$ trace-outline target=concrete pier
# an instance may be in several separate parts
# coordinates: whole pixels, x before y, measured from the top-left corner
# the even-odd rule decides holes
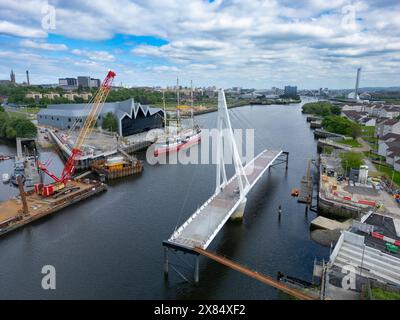
[[[238,220],[242,220],[243,218],[244,213],[246,204],[247,202],[247,198],[244,198],[242,202],[240,203],[235,212],[231,215],[230,219],[233,221]]]
[[[315,229],[332,230],[340,229],[341,230],[346,230],[351,226],[351,222],[352,220],[350,219],[344,222],[341,222],[327,218],[322,216],[318,216],[318,217],[311,221],[311,227]]]
[[[299,195],[298,200],[298,202],[303,203],[310,204],[312,199],[313,180],[312,180],[310,164],[311,166],[311,160],[309,160],[308,159],[306,172],[301,181],[301,186]]]

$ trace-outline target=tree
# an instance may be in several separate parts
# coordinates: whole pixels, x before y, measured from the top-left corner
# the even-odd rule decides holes
[[[1,105],[0,108],[0,112],[4,112],[5,110]]]
[[[331,115],[324,118],[322,122],[322,125],[325,130],[331,132],[344,135],[351,136],[355,138],[361,135],[361,130],[360,125],[357,124],[353,122],[346,118],[339,116],[335,115]]]
[[[104,116],[102,124],[102,128],[111,132],[113,132],[117,131],[118,124],[117,121],[116,117],[110,112],[109,112]]]
[[[331,113],[334,115],[340,115],[341,113],[341,108],[339,106],[335,105],[331,105],[330,110],[331,108]]]
[[[302,112],[306,114],[311,114],[324,117],[332,115],[340,115],[341,111],[341,107],[335,106],[329,102],[325,102],[323,101],[321,102],[316,102],[308,103],[304,104],[302,108]]]
[[[37,130],[35,125],[29,120],[25,118],[21,117],[11,116],[7,113],[3,112],[5,113],[0,113],[0,136],[4,138],[10,139],[14,139],[17,137],[35,137],[37,134]]]
[[[346,172],[347,173],[353,168],[358,169],[362,164],[363,166],[363,157],[361,153],[353,152],[345,152],[340,155],[341,159],[341,163],[343,168]]]

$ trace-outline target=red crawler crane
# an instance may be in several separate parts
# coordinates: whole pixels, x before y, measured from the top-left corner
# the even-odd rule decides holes
[[[79,133],[78,137],[69,157],[66,162],[60,178],[55,175],[56,174],[51,173],[45,165],[38,160],[38,168],[52,178],[56,183],[47,185],[39,184],[35,184],[35,192],[44,196],[51,196],[55,191],[63,189],[71,178],[76,168],[77,163],[81,154],[81,148],[85,140],[93,128],[100,114],[105,101],[109,93],[113,80],[116,75],[114,71],[109,71],[106,77],[103,81],[93,100],[89,113]]]

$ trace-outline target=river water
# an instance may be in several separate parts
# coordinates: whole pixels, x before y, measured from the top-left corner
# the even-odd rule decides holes
[[[171,270],[169,279],[165,280],[163,274],[163,253],[162,242],[215,191],[215,165],[146,165],[142,175],[111,183],[107,192],[86,201],[74,205],[58,213],[9,234],[0,239],[0,299],[48,298],[61,299],[271,299],[283,298],[276,290],[205,258],[200,259],[200,284],[196,286],[184,281]],[[300,180],[305,171],[307,159],[316,155],[316,143],[301,111],[301,105],[247,106],[231,110],[233,128],[255,128],[255,149],[256,153],[268,148],[290,152],[288,172],[281,166],[275,167],[260,180],[249,194],[243,223],[227,222],[209,248],[262,273],[275,277],[277,271],[311,281],[314,258],[320,259],[329,257],[329,249],[314,242],[310,239],[309,224],[316,214],[311,212],[305,215],[304,206],[290,196],[290,189],[300,185]],[[44,265],[53,265],[56,269],[56,290],[42,290],[41,285],[42,275],[41,270]],[[204,128],[213,128],[216,122],[216,112],[197,116],[197,122]],[[0,202],[18,193],[16,189],[7,185],[0,185]],[[13,161],[2,161],[0,165],[0,173],[11,172]],[[15,154],[15,148],[0,143],[0,154]],[[62,162],[55,156],[51,167],[55,171],[62,169]],[[41,157],[46,159],[52,152],[42,152]],[[282,205],[282,214],[279,220],[278,205]],[[186,276],[191,277],[193,271],[187,269]],[[184,262],[192,262],[185,254]]]

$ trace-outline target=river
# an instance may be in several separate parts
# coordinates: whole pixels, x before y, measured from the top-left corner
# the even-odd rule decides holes
[[[162,241],[168,238],[176,226],[182,223],[215,191],[215,165],[150,165],[146,163],[143,173],[139,176],[111,183],[107,192],[59,212],[0,238],[0,299],[219,299],[273,299],[282,298],[276,290],[205,258],[200,259],[200,284],[195,286],[184,281],[171,271],[168,281],[163,278],[163,254]],[[306,217],[303,206],[290,196],[290,189],[300,185],[300,180],[305,171],[307,159],[316,156],[316,143],[301,111],[301,104],[288,105],[248,106],[233,109],[232,125],[236,128],[253,127],[255,131],[255,145],[256,153],[268,148],[289,151],[289,168],[286,172],[283,166],[275,167],[260,180],[249,194],[243,223],[228,222],[211,244],[210,249],[223,254],[262,273],[275,277],[277,271],[311,281],[314,258],[320,259],[329,257],[329,249],[314,242],[310,239],[309,225],[316,213],[309,212]],[[56,269],[56,290],[42,290],[41,285],[42,276],[41,271],[43,265],[53,265]],[[212,128],[216,122],[216,112],[197,116],[196,121],[204,128]],[[16,189],[7,185],[0,185],[0,202],[18,193]],[[0,173],[11,172],[13,161],[2,161],[0,165]],[[0,144],[0,154],[16,153],[14,147]],[[59,157],[54,157],[51,168],[56,171],[63,167]],[[41,158],[47,158],[52,152],[43,152]],[[282,205],[282,214],[279,220],[278,205]]]

